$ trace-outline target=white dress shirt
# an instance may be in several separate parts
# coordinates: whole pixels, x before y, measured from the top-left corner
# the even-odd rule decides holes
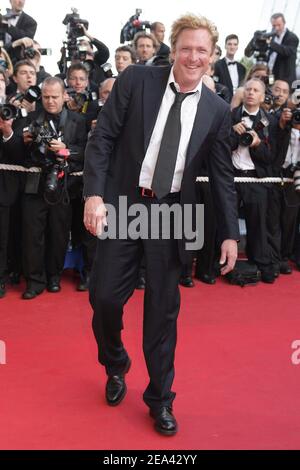
[[[291,134],[290,141],[283,168],[286,168],[291,165],[295,165],[298,162],[300,162],[300,130],[292,128],[291,130]]]
[[[160,108],[145,157],[143,161],[139,181],[139,186],[146,188],[151,189],[152,181],[161,143],[162,138],[168,115],[171,107],[175,100],[175,95],[170,86],[170,83],[174,83],[178,92],[180,92],[179,86],[175,81],[172,67],[169,77],[167,85]],[[181,188],[181,184],[185,165],[187,150],[193,127],[199,101],[201,96],[202,86],[202,79],[195,89],[190,91],[195,93],[185,98],[182,104],[181,111],[181,134],[174,175],[171,190],[171,192],[179,192]]]
[[[268,67],[269,67],[271,73],[272,73],[278,53],[275,51],[273,51],[270,55],[268,63]],[[277,34],[274,39],[274,42],[278,43],[276,44],[281,44],[284,37],[286,33],[286,28],[278,38]]]
[[[232,152],[232,157],[233,165],[236,169],[241,170],[255,170],[255,166],[251,158],[249,148],[245,146],[239,145],[237,149]],[[253,127],[253,121],[249,117],[245,116],[246,117],[242,117],[242,121],[248,129]],[[251,115],[256,116],[259,111],[259,107],[255,112],[250,113],[243,105],[242,110],[242,114],[244,111]]]
[[[233,90],[234,94],[239,85],[239,79],[238,72],[237,63],[231,65],[227,65],[231,62],[234,62],[234,60],[231,61],[228,57],[225,57],[226,62],[231,80],[233,88]]]

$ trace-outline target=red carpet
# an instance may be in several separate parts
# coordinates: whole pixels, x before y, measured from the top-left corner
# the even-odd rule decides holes
[[[157,435],[142,400],[142,393],[147,381],[141,346],[142,306],[143,293],[137,291],[127,307],[125,319],[126,329],[124,339],[134,364],[127,377],[128,393],[120,407],[110,408],[104,402],[105,376],[96,359],[96,348],[90,326],[91,314],[86,293],[76,293],[72,277],[66,275],[60,295],[46,293],[31,301],[20,301],[21,287],[10,289],[6,297],[0,301],[0,340],[5,341],[7,349],[7,365],[0,365],[0,449],[7,449],[263,449],[300,449],[300,366],[291,365],[292,342],[300,338],[300,272],[289,276],[283,276],[273,285],[241,288],[218,281],[217,286],[208,286],[198,282],[195,289],[182,289],[182,307],[179,325],[179,339],[176,362],[177,373],[174,388],[177,392],[175,412],[180,428],[178,435],[170,438]]]

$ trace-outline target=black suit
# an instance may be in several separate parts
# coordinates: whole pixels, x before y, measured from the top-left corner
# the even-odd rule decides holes
[[[233,93],[234,95],[233,86],[229,72],[228,66],[225,58],[223,58],[216,62],[215,64],[214,77],[217,77],[219,83],[226,86],[228,89],[232,99]],[[239,80],[238,85],[239,87],[245,77],[246,71],[246,69],[241,63],[237,62],[237,68]]]
[[[64,203],[61,199],[54,205],[47,202],[44,197],[47,169],[43,169],[39,183],[35,189],[33,184],[29,185],[33,177],[28,175],[23,200],[23,256],[24,272],[28,288],[38,292],[44,289],[47,281],[58,280],[62,271],[68,242],[71,222],[71,205]],[[60,122],[65,121],[63,128],[59,127],[63,132],[63,141],[71,152],[69,159],[69,171],[82,171],[86,137],[85,119],[81,115],[63,109]],[[34,145],[29,152],[28,166],[39,166],[44,168],[45,161],[54,158],[53,154],[46,157],[33,149]],[[36,117],[39,122],[43,122],[45,117],[44,112]],[[74,177],[69,177],[68,182]]]
[[[120,331],[122,327],[123,306],[134,291],[141,257],[145,256],[147,278],[145,296],[144,325],[144,350],[150,381],[144,395],[144,400],[149,407],[154,408],[171,405],[175,395],[171,390],[174,374],[174,354],[176,342],[176,322],[180,304],[178,285],[181,269],[180,259],[187,259],[183,241],[172,240],[132,240],[128,238],[124,240],[107,239],[99,241],[91,282],[90,297],[94,311],[93,328],[99,348],[99,359],[109,375],[119,374],[127,361],[127,354],[121,341]],[[117,206],[119,195],[126,195],[130,204],[137,203],[144,204],[147,208],[158,203],[156,198],[142,198],[138,191],[140,172],[165,91],[171,67],[142,67],[130,66],[118,77],[108,100],[103,108],[95,131],[89,141],[86,153],[84,181],[84,195],[104,195],[104,202]],[[228,105],[203,86],[186,157],[186,163],[180,193],[172,193],[160,200],[169,205],[175,202],[182,204],[193,204],[196,200],[195,182],[203,156],[207,154],[213,194],[222,239],[237,239],[238,232],[229,138],[230,128],[230,113]]]
[[[282,80],[286,81],[291,85],[294,80],[296,80],[296,65],[297,51],[299,40],[297,36],[293,33],[287,29],[281,44],[277,44],[274,40],[272,40],[268,55],[268,59],[273,51],[277,52],[277,55],[272,72],[274,75],[275,80]],[[254,40],[252,39],[248,45],[245,50],[245,56],[250,57],[254,52]]]

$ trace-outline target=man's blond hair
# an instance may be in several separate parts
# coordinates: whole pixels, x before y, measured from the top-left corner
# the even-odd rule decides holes
[[[219,38],[219,34],[217,28],[214,23],[213,23],[204,16],[198,16],[190,13],[182,16],[175,21],[172,26],[171,31],[170,42],[172,51],[174,51],[179,34],[185,29],[195,29],[193,30],[202,29],[206,29],[211,36],[212,44],[212,50],[214,50],[216,44]]]

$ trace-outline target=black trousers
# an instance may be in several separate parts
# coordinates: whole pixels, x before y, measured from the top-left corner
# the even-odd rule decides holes
[[[145,403],[152,408],[158,408],[162,406],[171,406],[176,394],[171,389],[174,377],[174,357],[177,338],[177,330],[176,326],[180,303],[180,298],[178,285],[181,269],[177,240],[154,240],[130,239],[122,240],[108,239],[98,241],[96,259],[93,267],[90,285],[90,301],[94,311],[93,324],[93,330],[98,346],[100,363],[104,365],[108,375],[114,375],[122,372],[128,356],[121,339],[123,308],[135,289],[140,263],[144,255],[147,281],[145,290],[144,305],[143,349],[150,380],[143,396]],[[149,200],[144,203],[149,206],[156,200]]]
[[[0,206],[0,282],[4,282],[6,277],[7,272],[8,252],[9,229],[10,213],[10,207],[6,206]]]
[[[271,249],[269,244],[267,226],[268,188],[264,184],[256,183],[247,184],[243,183],[237,183],[236,187],[238,198],[238,205],[242,200],[244,210],[247,234],[247,239],[246,252],[249,260],[257,264],[260,269],[269,268],[272,264]]]
[[[269,192],[268,219],[269,242],[272,250],[273,263],[278,264],[282,261],[286,261],[291,257],[293,250],[296,233],[297,218],[300,208],[300,196],[295,190],[293,184],[285,184],[283,187],[279,185],[273,185]]]
[[[23,211],[23,261],[24,273],[28,288],[38,291],[42,291],[46,286],[47,282],[51,280],[59,280],[64,264],[65,256],[69,239],[69,235],[71,222],[71,206],[60,203],[53,205],[46,203],[42,195],[24,194],[22,207]]]

